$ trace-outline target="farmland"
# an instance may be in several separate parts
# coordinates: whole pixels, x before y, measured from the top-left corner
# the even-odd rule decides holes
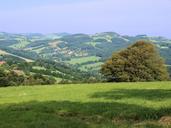
[[[99,61],[100,58],[95,56],[92,56],[88,57],[76,58],[70,59],[72,60],[68,62],[71,64],[80,64],[85,63],[90,61],[94,62],[92,61]]]

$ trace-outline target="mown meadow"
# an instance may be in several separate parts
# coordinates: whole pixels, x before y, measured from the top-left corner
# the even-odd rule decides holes
[[[160,128],[171,127],[171,82],[146,82],[144,83],[110,83],[88,84],[63,85],[43,86],[22,86],[16,87],[0,88],[0,128],[116,128]]]

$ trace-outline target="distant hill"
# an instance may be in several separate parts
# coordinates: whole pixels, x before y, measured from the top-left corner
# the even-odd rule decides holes
[[[167,65],[171,65],[171,40],[163,37],[150,37],[146,35],[129,36],[125,35],[121,35],[114,32],[105,32],[103,33],[99,33],[91,35],[83,34],[77,34],[59,33],[45,34],[47,35],[37,33],[21,34],[0,33],[0,49],[10,54],[22,57],[30,60],[43,59],[47,59],[52,60],[58,62],[63,62],[67,64],[72,64],[81,70],[86,71],[97,71],[102,63],[109,57],[110,57],[112,53],[124,48],[130,45],[138,40],[148,40],[155,44],[158,49],[160,53],[165,59]]]

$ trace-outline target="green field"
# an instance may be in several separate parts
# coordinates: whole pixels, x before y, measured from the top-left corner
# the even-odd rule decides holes
[[[88,42],[85,44],[91,45],[95,47],[97,44],[101,44],[101,42]]]
[[[168,124],[171,124],[171,82],[152,82],[150,83],[120,83],[88,84],[45,86],[27,86],[3,88],[0,88],[0,128],[119,128],[157,128],[164,127],[169,128]]]
[[[69,61],[67,62],[74,65],[75,64],[81,64],[86,62],[90,62],[91,61],[92,62],[101,60],[100,59],[100,57],[94,56],[90,56],[86,57],[74,58],[73,58]]]
[[[19,48],[19,49],[23,48],[29,44],[32,43],[28,41],[27,38],[23,37],[18,37],[15,39],[19,42],[16,44],[10,46],[13,48]]]
[[[44,67],[38,66],[34,66],[31,68],[39,70],[46,70],[46,68]]]

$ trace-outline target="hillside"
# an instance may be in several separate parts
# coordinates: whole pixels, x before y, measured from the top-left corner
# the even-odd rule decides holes
[[[34,62],[38,60],[44,60],[48,63],[50,63],[46,61],[54,61],[51,63],[56,63],[60,67],[56,70],[53,65],[50,71],[45,63],[46,68],[40,64],[33,66],[33,71],[41,73],[36,70],[41,70],[42,75],[54,76],[57,81],[65,80],[70,81],[74,79],[78,81],[81,78],[83,78],[81,74],[86,74],[87,79],[95,79],[93,78],[101,79],[99,72],[99,70],[104,61],[110,57],[112,53],[124,48],[125,48],[133,43],[138,40],[150,40],[155,44],[159,51],[166,61],[166,66],[167,64],[170,72],[171,72],[170,66],[171,64],[171,40],[167,39],[163,37],[150,37],[146,35],[129,36],[125,36],[112,32],[106,32],[102,33],[98,33],[92,35],[82,34],[56,33],[43,35],[38,33],[26,34],[20,34],[0,33],[0,55],[6,55],[14,57],[12,58],[16,58],[30,62]],[[60,71],[63,67],[67,67],[67,71],[64,70]],[[74,71],[76,73],[71,73]],[[82,72],[84,73],[77,73]]]
[[[114,52],[124,48],[138,40],[149,40],[153,42],[159,50],[160,54],[165,58],[167,65],[171,65],[171,58],[170,60],[171,52],[171,40],[167,39],[163,37],[150,37],[146,35],[129,36],[125,36],[112,32],[105,32],[103,33],[99,33],[91,35],[83,34],[77,34],[59,33],[49,34],[45,35],[37,33],[29,34],[18,34],[0,33],[0,49],[12,54],[29,59],[33,60],[38,59],[48,59],[60,62],[63,62],[67,64],[72,64],[81,70],[86,71],[97,71],[102,63]]]
[[[81,128],[112,128],[116,127],[123,128],[169,128],[171,125],[171,92],[170,94],[171,87],[171,82],[152,82],[148,83],[111,83],[71,85],[67,86],[66,85],[56,86],[15,87],[5,88],[0,88],[0,128],[32,128],[34,127],[39,128]]]
[[[42,85],[46,84],[63,83],[63,82],[68,83],[74,82],[76,83],[85,82],[89,82],[89,78],[97,78],[97,75],[94,74],[90,72],[90,73],[85,72],[80,70],[73,66],[73,67],[64,63],[60,62],[56,62],[51,60],[45,60],[39,59],[32,61],[27,62],[26,60],[20,57],[6,53],[0,56],[0,76],[1,74],[0,81],[0,87],[6,86],[10,86],[29,85],[27,84],[33,85],[37,84]]]
[[[10,56],[23,60],[27,62],[33,62],[33,60],[22,57],[11,53],[5,52],[7,51],[0,50],[0,55],[3,56],[1,55],[6,55]]]

